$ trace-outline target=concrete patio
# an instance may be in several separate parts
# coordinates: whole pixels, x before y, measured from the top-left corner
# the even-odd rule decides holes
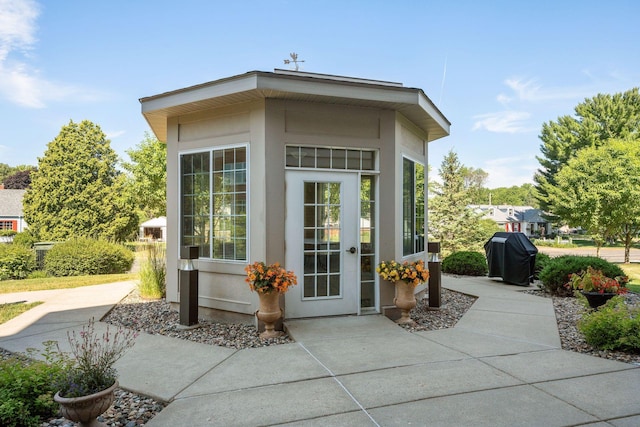
[[[640,425],[640,366],[598,358],[562,350],[551,300],[522,293],[523,288],[491,279],[443,276],[443,287],[480,297],[453,329],[410,333],[381,315],[286,321],[286,326],[296,343],[252,349],[236,350],[141,333],[135,346],[117,363],[121,387],[171,403],[146,425],[153,426],[276,426],[577,426],[582,425],[628,427]],[[65,345],[67,331],[84,325],[90,317],[100,318],[135,286],[132,281],[113,284],[41,293],[0,295],[0,303],[35,298],[46,303],[0,326],[0,347],[13,351],[24,351],[29,347],[42,347],[42,341],[54,339]]]

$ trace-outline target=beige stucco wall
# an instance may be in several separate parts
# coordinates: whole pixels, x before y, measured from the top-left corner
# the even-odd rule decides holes
[[[402,159],[404,155],[427,165],[426,135],[401,115],[391,110],[386,110],[269,99],[168,119],[167,174],[168,178],[167,205],[167,300],[174,302],[179,301],[178,287],[179,203],[179,153],[210,147],[248,144],[250,158],[249,185],[249,261],[285,262],[285,178],[284,153],[286,144],[362,148],[379,150],[379,169],[377,215],[379,220],[377,244],[379,259],[402,259]],[[258,297],[249,291],[244,270],[246,263],[199,260],[199,305],[206,307],[251,315],[257,310]],[[393,305],[394,288],[384,282],[380,288],[380,307]]]
[[[402,115],[398,113],[396,116],[396,139],[398,143],[396,145],[396,169],[397,191],[395,195],[396,199],[396,214],[399,220],[395,222],[395,231],[396,239],[395,241],[396,259],[414,261],[421,259],[427,263],[426,252],[420,253],[405,257],[402,257],[403,250],[402,245],[402,202],[402,183],[403,179],[402,174],[402,162],[405,157],[424,165],[425,169],[425,192],[428,179],[427,135],[420,129]],[[416,292],[420,292],[428,286],[426,283],[416,288]],[[425,205],[425,223],[427,220],[426,215],[427,209]],[[425,237],[425,249],[427,245],[426,236]],[[425,194],[425,204],[427,198]]]
[[[168,124],[167,153],[167,172],[168,180],[167,201],[168,205],[167,214],[167,299],[172,302],[179,302],[178,284],[179,242],[179,153],[214,147],[248,144],[250,170],[248,174],[249,210],[249,255],[251,259],[264,259],[266,241],[264,232],[265,226],[265,148],[264,140],[265,116],[264,102],[260,101],[198,113],[171,119]],[[257,308],[258,297],[251,293],[245,281],[244,262],[221,262],[200,259],[195,263],[199,271],[199,304],[205,307],[251,315]]]

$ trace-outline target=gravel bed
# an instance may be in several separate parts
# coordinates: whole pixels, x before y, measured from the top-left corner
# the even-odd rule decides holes
[[[577,323],[588,309],[577,299],[573,297],[553,297],[549,294],[541,290],[529,290],[524,292],[536,295],[543,297],[552,298],[556,316],[557,323],[563,349],[608,359],[615,360],[636,365],[640,365],[640,354],[629,353],[618,351],[612,351],[600,350],[593,347],[586,342],[582,334],[577,330]],[[625,297],[626,303],[636,307],[640,305],[640,295],[635,293],[629,292]]]
[[[445,289],[442,289],[441,296],[441,307],[437,309],[429,308],[428,301],[426,297],[417,301],[417,305],[411,312],[411,317],[415,324],[400,325],[411,332],[444,329],[453,327],[474,303],[477,298],[465,294]]]
[[[260,339],[255,326],[237,323],[218,323],[202,318],[198,319],[199,327],[191,329],[181,329],[179,322],[179,312],[173,309],[170,304],[163,300],[151,301],[146,301],[140,298],[137,291],[133,291],[119,304],[114,307],[102,320],[108,323],[151,334],[168,336],[201,343],[239,349],[262,347],[293,342],[286,334],[281,337],[269,339]]]
[[[108,323],[152,334],[158,334],[207,344],[239,349],[276,345],[293,342],[287,335],[278,338],[266,340],[260,339],[255,327],[249,325],[218,323],[205,319],[199,319],[200,327],[186,330],[179,328],[179,313],[163,300],[159,301],[144,301],[135,290],[111,310],[103,320]],[[634,364],[640,364],[640,354],[595,350],[585,342],[575,326],[585,309],[575,298],[564,298],[552,297],[563,349]],[[443,288],[441,298],[441,308],[435,310],[428,308],[428,299],[420,299],[411,314],[415,324],[402,326],[409,331],[419,331],[443,329],[453,327],[472,305],[477,298]],[[117,388],[115,404],[99,419],[111,427],[127,427],[142,426],[164,408],[164,403]],[[63,418],[53,418],[42,424],[41,427],[71,427],[77,425]],[[640,295],[629,293],[627,297],[628,303],[636,305],[640,304]],[[551,296],[539,290],[527,290],[523,292],[545,297]],[[9,356],[10,352],[0,349],[0,359]]]

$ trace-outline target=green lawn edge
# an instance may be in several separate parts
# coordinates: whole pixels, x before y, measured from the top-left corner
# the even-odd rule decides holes
[[[0,281],[0,294],[46,290],[64,289],[126,281],[138,279],[138,274],[128,273],[124,274],[118,274],[100,275],[84,276],[52,277],[16,280],[8,280]]]

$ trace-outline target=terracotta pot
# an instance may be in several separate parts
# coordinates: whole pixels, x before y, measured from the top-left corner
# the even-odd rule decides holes
[[[394,299],[394,303],[401,311],[401,317],[395,322],[399,324],[410,324],[414,323],[410,316],[410,312],[416,305],[416,301],[414,292],[415,288],[413,285],[403,281],[399,281],[395,282],[396,296]]]
[[[107,410],[112,404],[114,400],[114,391],[119,385],[117,379],[112,386],[106,389],[90,395],[72,398],[65,398],[60,396],[58,391],[54,397],[54,401],[59,403],[62,416],[72,421],[78,422],[81,427],[106,427],[106,424],[98,422],[96,418]]]
[[[274,330],[275,322],[282,316],[282,312],[279,306],[279,301],[280,293],[275,291],[267,293],[259,293],[260,304],[259,309],[256,313],[257,318],[265,324],[265,330],[260,334],[260,338],[273,338],[281,336],[282,332]]]
[[[616,296],[616,293],[610,293],[588,292],[581,292],[586,298],[591,308],[596,309],[601,306],[605,304],[608,300]]]

